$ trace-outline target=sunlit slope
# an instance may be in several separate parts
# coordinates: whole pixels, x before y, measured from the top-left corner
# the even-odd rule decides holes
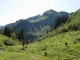
[[[21,43],[17,40],[14,40],[6,36],[0,34],[0,47],[6,46],[10,46],[15,45]]]
[[[58,60],[56,59],[65,60],[66,59],[71,60],[69,59],[73,60],[71,59],[78,60],[80,59],[80,31],[72,31],[74,32],[70,32],[64,33],[54,36],[47,38],[46,36],[46,39],[35,43],[31,44],[29,48],[31,48],[31,52],[37,55],[38,56],[42,56],[43,58],[46,57],[47,59],[48,60],[55,60],[53,59]]]

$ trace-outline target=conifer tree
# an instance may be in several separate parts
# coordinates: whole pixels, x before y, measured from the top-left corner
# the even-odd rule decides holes
[[[11,37],[11,28],[8,28],[7,35],[9,37]]]
[[[24,30],[25,29],[21,28],[21,39],[25,40],[24,39]]]
[[[22,39],[24,42],[24,29],[22,27],[20,31],[18,34],[18,38],[21,42]]]
[[[4,31],[3,35],[7,36],[8,34],[7,35],[8,29],[7,25],[4,30]]]

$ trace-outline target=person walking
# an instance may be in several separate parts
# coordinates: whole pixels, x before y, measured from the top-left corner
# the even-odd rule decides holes
[[[21,39],[22,43],[22,49],[24,49],[25,42]]]
[[[29,42],[28,41],[27,39],[26,41],[26,49],[27,47]]]

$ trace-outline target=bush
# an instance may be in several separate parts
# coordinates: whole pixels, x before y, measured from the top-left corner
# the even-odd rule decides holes
[[[0,44],[0,47],[2,47],[2,44]]]
[[[80,38],[75,39],[78,41],[76,42],[80,42]]]
[[[67,41],[66,43],[65,41],[65,45],[68,45]]]
[[[49,54],[46,52],[44,52],[44,56],[47,56]]]
[[[74,41],[74,45],[75,44],[78,42]]]
[[[4,42],[5,45],[10,46],[14,45],[14,41],[13,41],[9,39],[5,39]]]

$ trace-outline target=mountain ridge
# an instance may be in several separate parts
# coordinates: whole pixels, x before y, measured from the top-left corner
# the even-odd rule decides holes
[[[8,24],[8,25],[5,25],[14,29],[15,31],[19,32],[22,27],[24,30],[26,35],[28,32],[30,32],[30,34],[34,35],[35,34],[42,31],[44,31],[46,34],[48,31],[50,31],[51,27],[53,26],[58,17],[68,14],[70,13],[64,12],[63,13],[61,12],[62,13],[58,12],[51,9],[44,12],[42,15],[37,15],[26,19],[21,19],[15,22],[16,23]],[[41,36],[44,35],[44,33],[39,36]],[[46,27],[48,28],[45,30]],[[43,28],[45,28],[43,29]],[[36,32],[35,31],[36,31]],[[35,32],[35,33],[34,33]]]

